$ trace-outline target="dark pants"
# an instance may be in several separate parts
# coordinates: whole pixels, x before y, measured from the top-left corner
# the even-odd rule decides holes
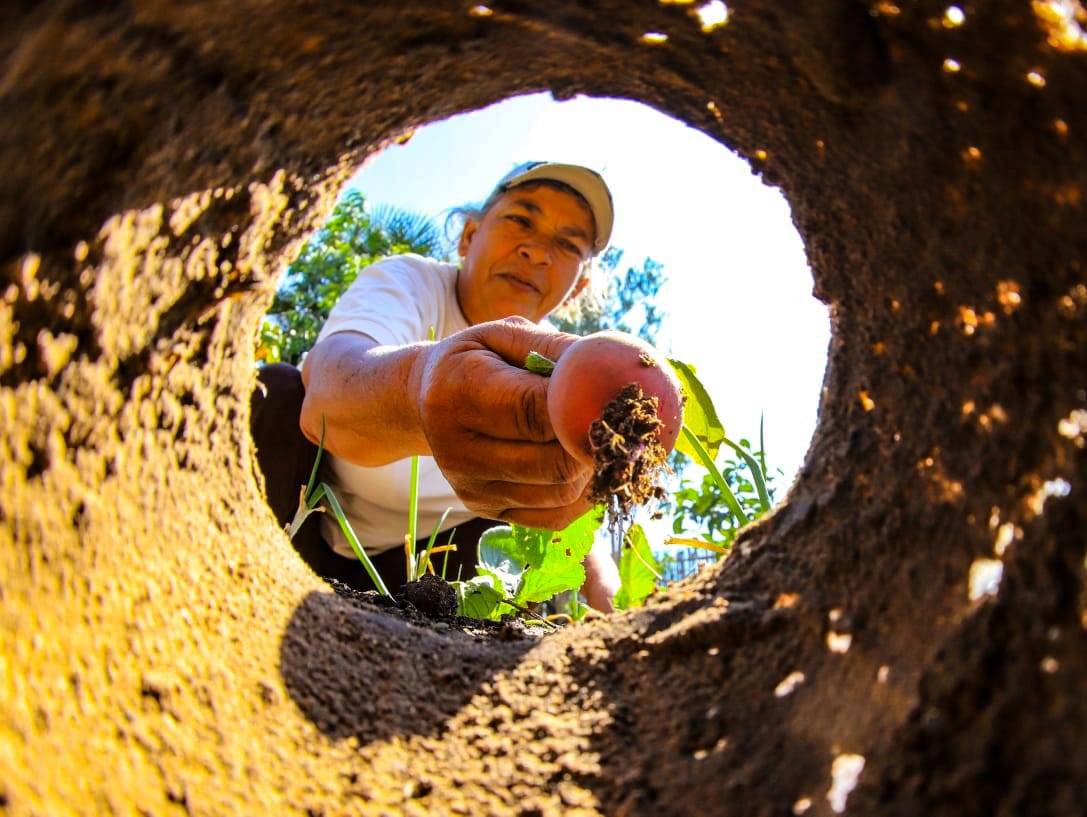
[[[258,371],[258,386],[251,400],[251,430],[258,462],[265,479],[267,500],[280,525],[285,526],[292,520],[299,505],[300,491],[308,482],[318,448],[302,434],[299,423],[304,391],[299,369],[287,364],[268,364]],[[358,589],[370,589],[374,586],[360,561],[339,555],[321,538],[319,513],[309,517],[292,541],[299,554],[319,576],[336,579]],[[449,579],[468,578],[475,575],[476,550],[479,537],[486,530],[500,523],[478,517],[458,526],[453,538],[458,550],[450,552],[445,576]],[[403,547],[397,547],[371,558],[389,590],[395,593],[406,581],[407,569]],[[447,554],[434,555],[435,569],[440,573]],[[436,544],[446,544],[450,536],[447,531],[439,536]],[[417,550],[425,549],[429,535],[416,543]],[[403,520],[407,530],[407,508]]]

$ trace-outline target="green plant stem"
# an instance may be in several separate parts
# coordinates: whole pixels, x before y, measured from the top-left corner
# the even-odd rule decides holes
[[[391,599],[392,596],[366,552],[357,538],[346,517],[338,500],[328,485],[322,482],[317,487],[311,500],[314,507],[322,498],[326,498],[341,529],[356,555],[366,570],[378,591]]]
[[[556,363],[542,354],[531,350],[526,357],[525,368],[534,373],[545,377],[550,376],[554,369]]]
[[[410,581],[416,579],[414,567],[414,550],[417,537],[418,491],[419,469],[419,456],[412,456],[411,461],[409,488],[408,538],[405,548],[407,562],[407,576]]]
[[[696,435],[684,424],[681,430],[687,442],[696,453],[701,463],[711,475],[722,492],[722,496],[732,513],[737,517],[741,525],[746,524],[749,519],[723,476]]]

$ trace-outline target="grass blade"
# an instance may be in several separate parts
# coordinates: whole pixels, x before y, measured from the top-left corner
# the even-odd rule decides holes
[[[762,470],[757,460],[748,452],[730,439],[726,437],[722,441],[730,447],[743,458],[751,471],[758,495],[760,500],[761,509],[764,513],[770,509],[771,504]]]
[[[419,456],[412,456],[411,462],[409,489],[408,530],[404,544],[407,563],[407,575],[409,580],[417,578],[414,574],[414,565],[415,559],[414,550],[417,537],[418,493],[419,467]]]
[[[315,489],[319,466],[324,449],[324,442],[326,429],[324,416],[322,413],[322,426],[321,435],[318,448],[308,481],[304,492],[305,504],[312,508],[315,503],[309,501],[310,496]]]
[[[431,555],[434,549],[437,537],[440,530],[452,508],[448,507],[443,513],[441,517],[434,527],[428,540],[426,548],[417,563],[415,576],[409,572],[409,579],[420,579],[425,572],[430,561]]]
[[[366,570],[378,591],[387,597],[392,598],[391,594],[358,539],[350,525],[335,495],[327,485],[321,482],[316,493],[320,493],[326,498],[333,513],[341,529],[356,555]]]

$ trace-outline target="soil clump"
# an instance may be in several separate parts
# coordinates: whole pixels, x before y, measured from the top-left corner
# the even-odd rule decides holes
[[[594,458],[594,474],[590,489],[590,501],[606,506],[606,522],[613,535],[626,526],[636,507],[653,499],[664,500],[666,493],[660,483],[664,474],[668,471],[667,452],[659,441],[658,397],[645,395],[639,383],[630,383],[606,406],[601,418],[594,420],[588,431]]]

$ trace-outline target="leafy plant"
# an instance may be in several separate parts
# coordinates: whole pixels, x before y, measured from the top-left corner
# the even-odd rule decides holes
[[[407,581],[417,581],[427,572],[434,573],[433,556],[440,553],[447,553],[456,549],[456,545],[452,544],[437,547],[437,538],[446,518],[452,509],[447,507],[435,525],[429,537],[426,548],[420,553],[415,553],[413,532],[405,536],[405,549],[407,564]],[[445,579],[445,570],[444,565],[440,576]]]
[[[684,478],[671,498],[673,530],[676,535],[682,534],[693,526],[699,528],[705,540],[726,547],[730,546],[740,528],[765,513],[767,504],[761,497],[747,460],[738,455],[717,461],[717,474],[706,473],[697,481]],[[764,486],[769,499],[773,499],[772,475],[761,468],[766,456],[761,448],[754,450],[745,438],[737,442],[747,455],[756,459],[764,476]],[[742,508],[743,516],[738,516],[723,498],[719,479],[726,483],[732,496]]]
[[[451,582],[458,597],[458,614],[475,618],[497,620],[510,613],[533,614],[526,605],[545,601],[564,591],[574,591],[569,609],[572,618],[577,619],[584,613],[575,593],[585,581],[584,561],[603,522],[603,508],[597,507],[558,533],[515,525],[496,526],[484,533],[478,544],[477,575],[469,580]],[[677,449],[690,450],[708,470],[700,495],[685,487],[676,494],[677,517],[715,514],[721,500],[729,510],[729,523],[711,527],[706,541],[672,538],[665,542],[685,544],[725,554],[738,528],[769,509],[771,497],[764,478],[764,454],[753,455],[726,437],[711,401],[690,366],[672,360],[687,397],[684,421]],[[663,568],[640,525],[632,525],[625,535],[619,566],[621,585],[614,602],[617,609],[637,608],[661,585]],[[311,513],[324,510],[322,500],[334,515],[350,545],[380,592],[392,597],[352,529],[331,487],[317,479],[325,428],[307,486],[302,489],[298,510],[287,531],[292,538]],[[433,567],[433,555],[453,549],[453,545],[437,546],[437,538],[449,509],[436,524],[422,553],[414,553],[417,523],[418,458],[413,458],[410,487],[408,530],[405,539],[408,579],[417,579]],[[737,452],[740,459],[719,470],[710,451],[717,453],[723,445]],[[752,483],[737,482],[738,461],[752,471]]]
[[[774,500],[767,469],[761,427],[759,449],[754,453],[747,439],[735,442],[727,437],[710,399],[691,366],[678,361],[672,361],[686,393],[685,422],[676,450],[702,465],[707,471],[697,491],[686,478],[674,495],[673,531],[682,534],[686,519],[692,519],[704,528],[704,540],[670,538],[669,544],[686,544],[726,554],[740,528],[769,511]],[[715,460],[723,446],[736,454],[737,459],[726,460],[720,468]]]
[[[480,538],[476,578],[456,584],[461,614],[494,619],[523,608],[524,603],[548,600],[558,593],[579,588],[585,579],[582,563],[602,522],[602,509],[597,509],[561,532],[553,533],[513,525],[493,527]],[[716,467],[714,457],[723,445],[737,449],[760,487],[757,514],[769,510],[770,500],[758,461],[726,437],[709,395],[697,378],[693,367],[678,361],[670,361],[683,387],[686,399],[680,444],[711,471],[710,478],[730,509],[739,509],[738,517],[746,522],[749,516]],[[625,535],[619,567],[621,585],[614,602],[618,610],[640,606],[662,581],[661,568],[641,526],[633,524]],[[533,352],[526,361],[526,368],[545,377],[552,374],[553,362]],[[721,554],[728,551],[721,543],[692,540],[685,543]],[[579,614],[574,594],[572,618]]]
[[[288,267],[284,280],[262,325],[257,352],[258,359],[265,361],[298,363],[314,343],[331,309],[363,268],[384,257],[410,252],[440,258],[448,258],[451,250],[441,228],[427,217],[395,208],[379,207],[372,213],[368,211],[363,195],[358,190],[350,190],[340,199],[325,224],[306,242],[296,260]]]
[[[620,588],[614,600],[614,604],[617,609],[627,609],[641,606],[647,597],[655,591],[661,578],[661,566],[656,558],[641,526],[634,524],[627,533],[619,566]]]
[[[477,576],[467,581],[452,583],[458,594],[459,608],[463,615],[496,620],[509,613],[522,610],[530,603],[544,601],[565,590],[578,588],[586,581],[582,563],[592,547],[596,532],[602,523],[602,511],[598,508],[582,516],[562,531],[554,532],[513,525],[499,525],[481,535],[478,547]]]

